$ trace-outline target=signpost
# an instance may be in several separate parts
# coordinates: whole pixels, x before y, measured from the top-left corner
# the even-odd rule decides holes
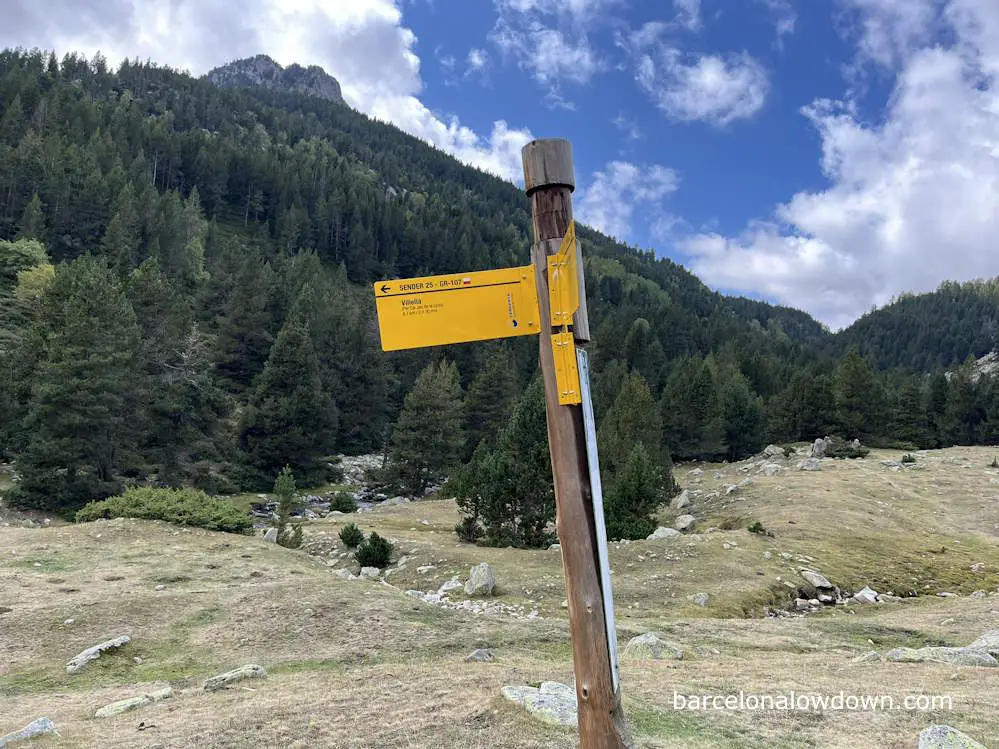
[[[580,740],[582,749],[623,749],[632,745],[621,705],[616,636],[587,355],[575,345],[589,340],[581,250],[574,231],[571,194],[575,186],[571,146],[565,139],[534,140],[522,149],[526,193],[531,198],[534,239],[531,266],[402,280],[380,281],[374,287],[383,349],[396,350],[534,334],[539,335],[539,354],[545,389],[548,432],[556,499],[556,524],[562,553],[576,684]]]

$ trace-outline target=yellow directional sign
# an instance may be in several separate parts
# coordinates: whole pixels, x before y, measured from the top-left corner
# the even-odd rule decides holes
[[[540,332],[538,300],[533,266],[418,278],[380,281],[374,284],[377,312],[383,350],[389,351],[536,334]]]
[[[560,405],[573,405],[581,403],[581,387],[574,339],[571,332],[564,331],[552,335],[553,353],[558,397]]]

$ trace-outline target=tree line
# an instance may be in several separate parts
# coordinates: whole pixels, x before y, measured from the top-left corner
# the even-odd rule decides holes
[[[194,486],[212,493],[269,489],[286,465],[306,487],[336,478],[329,458],[336,453],[382,452],[385,486],[419,496],[443,485],[464,510],[463,536],[487,543],[536,546],[550,541],[554,508],[535,340],[525,339],[387,354],[380,350],[369,281],[386,278],[523,264],[529,245],[529,210],[521,191],[344,106],[277,91],[225,91],[166,68],[128,61],[112,72],[103,60],[6,49],[0,59],[0,456],[14,460],[20,479],[14,501],[63,513],[132,485]],[[957,349],[928,363],[897,367],[886,348],[838,350],[832,337],[803,312],[713,293],[678,264],[579,227],[585,250],[594,398],[610,529],[618,537],[647,533],[655,509],[676,492],[672,461],[742,459],[770,443],[807,440],[833,433],[875,444],[925,447],[999,441],[993,378],[978,378],[970,363],[944,374]],[[908,303],[892,330],[919,325],[918,306]],[[988,305],[950,294],[973,317],[986,314]],[[977,337],[960,355],[980,352]]]

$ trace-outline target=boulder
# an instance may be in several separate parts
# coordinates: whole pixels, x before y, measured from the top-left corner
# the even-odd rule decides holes
[[[685,514],[677,517],[674,523],[674,528],[678,531],[682,532],[692,530],[696,524],[696,519],[693,515]]]
[[[267,529],[263,536],[263,540],[270,543],[277,543],[278,539],[278,529],[273,527]]]
[[[986,747],[966,734],[956,729],[946,725],[932,725],[920,733],[917,749],[986,749]]]
[[[784,470],[783,467],[775,463],[767,463],[760,467],[760,472],[766,476],[771,477],[778,476]]]
[[[703,592],[688,596],[688,600],[697,605],[704,608],[707,604],[710,598],[708,594]]]
[[[465,594],[469,596],[491,596],[495,585],[495,580],[493,571],[490,565],[486,561],[470,568],[469,578],[464,587]]]
[[[537,719],[549,724],[567,727],[576,727],[578,722],[578,709],[575,689],[557,682],[543,682],[538,688],[527,686],[504,686],[501,691],[503,697],[522,706]]]
[[[465,661],[472,662],[491,662],[495,659],[490,650],[480,648],[475,650],[467,656],[465,657]]]
[[[688,490],[683,490],[680,494],[671,501],[670,506],[674,509],[684,509],[690,506],[691,504],[690,496]]]
[[[73,674],[78,672],[84,668],[90,662],[97,659],[105,652],[112,651],[124,646],[130,642],[130,637],[127,635],[122,635],[86,649],[73,658],[67,665],[67,673]]]
[[[823,590],[833,590],[835,588],[830,581],[817,571],[809,570],[801,570],[800,575],[811,585],[817,589]]]
[[[819,459],[815,458],[808,458],[808,459],[801,461],[797,464],[797,469],[800,471],[821,471],[821,464]]]
[[[98,718],[109,717],[117,715],[134,710],[149,704],[169,698],[173,695],[173,689],[169,686],[144,694],[143,695],[118,701],[109,704],[101,708],[96,711],[94,717]]]
[[[812,458],[820,459],[826,457],[826,451],[828,448],[828,443],[825,439],[817,438],[811,448],[809,455]]]
[[[673,528],[669,528],[660,526],[651,534],[647,538],[648,541],[653,541],[665,540],[677,537],[681,535],[680,531]]]
[[[764,449],[762,455],[771,459],[784,458],[785,454],[784,449],[776,445],[771,444]]]
[[[376,567],[362,567],[360,571],[360,577],[367,579],[378,579],[380,575],[380,569]]]
[[[680,660],[683,656],[683,650],[680,646],[663,641],[658,633],[651,632],[632,638],[627,644],[623,652],[624,657],[645,660]]]
[[[38,736],[55,733],[56,728],[53,722],[47,717],[43,717],[29,723],[25,728],[18,731],[13,732],[0,737],[0,749],[3,749],[17,742],[31,739]]]
[[[248,664],[239,668],[211,677],[204,682],[203,687],[203,691],[208,692],[216,691],[227,687],[235,683],[249,679],[266,678],[267,674],[263,667],[255,664]]]
[[[856,593],[852,598],[853,602],[861,604],[868,604],[877,603],[878,599],[878,595],[877,592],[870,588],[865,586],[862,590]]]
[[[968,648],[944,647],[926,647],[918,649],[904,648],[897,648],[890,651],[886,654],[886,660],[894,662],[909,663],[922,663],[926,662],[941,663],[963,666],[988,667],[999,667],[999,662],[985,650]]]
[[[875,650],[871,650],[852,659],[853,663],[866,663],[881,662],[881,657]]]
[[[999,630],[992,630],[985,633],[968,646],[971,649],[977,649],[986,651],[995,657],[999,658]]]

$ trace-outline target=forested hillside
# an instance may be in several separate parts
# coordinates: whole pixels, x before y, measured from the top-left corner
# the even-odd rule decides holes
[[[328,455],[384,451],[389,459],[384,480],[414,494],[435,485],[471,459],[460,483],[475,495],[477,477],[508,463],[528,472],[508,493],[544,492],[544,461],[525,460],[545,437],[537,419],[536,341],[523,339],[387,355],[379,347],[369,283],[377,279],[525,264],[531,242],[528,203],[520,190],[339,103],[268,88],[224,89],[165,68],[130,62],[112,71],[103,60],[6,50],[0,61],[0,454],[15,461],[21,479],[14,499],[26,505],[67,511],[133,483],[192,484],[213,492],[268,488],[283,465],[291,465],[300,485],[328,480]],[[886,375],[855,353],[836,350],[836,340],[803,312],[716,294],[680,266],[581,227],[591,324],[595,398],[612,505],[643,507],[671,492],[670,459],[742,458],[772,441],[811,439],[826,433],[920,446],[999,439],[999,397],[990,381],[921,376],[981,348],[947,352]],[[892,368],[910,349],[871,350],[879,367]],[[885,334],[918,348],[933,335],[923,338]],[[862,345],[876,335],[849,332]]]

